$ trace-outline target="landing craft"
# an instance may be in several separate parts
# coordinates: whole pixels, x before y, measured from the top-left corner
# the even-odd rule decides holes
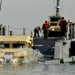
[[[75,53],[74,49],[75,45],[75,38],[74,40],[75,36],[75,31],[74,33],[75,29],[75,23],[69,22],[69,20],[67,26],[68,30],[67,28],[67,34],[66,39],[64,36],[63,39],[59,40],[55,42],[54,55],[54,59],[59,59],[60,61],[60,63],[69,62],[75,62]],[[60,0],[57,0],[56,9],[56,15],[54,16],[50,16],[49,26],[50,24],[49,31],[49,36],[54,36],[57,35],[55,36],[60,36],[60,32],[61,32],[59,24],[61,20],[62,16],[60,14]],[[54,33],[55,33],[56,34],[54,34]]]
[[[46,56],[49,57],[46,55],[50,55],[48,56],[54,57],[51,59],[52,60],[48,62],[51,63],[58,63],[71,62],[75,62],[75,49],[74,51],[75,47],[75,23],[69,22],[68,21],[67,29],[68,27],[67,32],[67,33],[66,37],[62,37],[62,39],[60,39],[57,37],[58,38],[55,42],[53,38],[53,42],[51,38],[51,37],[46,40],[42,40],[39,38],[40,39],[36,38],[35,41],[36,43],[34,44],[38,43],[37,44],[39,43],[40,45],[42,41],[43,42],[42,45],[44,47],[39,48],[41,52],[45,54],[45,58]],[[60,14],[60,10],[59,12],[60,8],[60,0],[57,0],[56,13],[56,14],[57,15],[53,16],[48,17],[50,18],[50,21],[48,21],[50,26],[49,29],[49,36],[56,36],[54,35],[59,36],[60,36],[60,32],[61,32],[59,24],[62,17]],[[51,54],[52,50],[53,52],[52,56]],[[51,46],[53,43],[54,45],[51,47]],[[55,39],[57,38],[55,37],[54,37]],[[42,52],[43,49],[44,52]],[[36,47],[38,48],[37,45]],[[49,53],[48,51],[49,48]],[[45,48],[45,52],[44,50]]]

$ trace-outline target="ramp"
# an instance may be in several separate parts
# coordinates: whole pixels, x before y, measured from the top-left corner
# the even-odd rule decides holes
[[[34,47],[40,51],[41,53],[45,55],[45,57],[53,57],[54,55],[54,51],[55,41],[59,39],[58,37],[48,37],[47,41],[46,39],[45,41],[43,37],[37,37],[35,38],[34,39]]]

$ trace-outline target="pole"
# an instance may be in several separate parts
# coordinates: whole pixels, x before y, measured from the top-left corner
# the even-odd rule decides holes
[[[56,9],[56,16],[60,16],[60,0],[57,0]]]
[[[1,24],[0,26],[0,36],[1,34]]]
[[[33,37],[33,32],[31,30],[31,37]]]
[[[0,0],[0,12],[1,10],[2,0]]]
[[[2,35],[2,25],[0,25],[0,35]],[[1,11],[2,0],[0,0],[0,13]]]
[[[10,36],[14,35],[13,34],[11,30],[10,32]]]
[[[23,34],[25,37],[25,28],[23,28]]]
[[[2,29],[3,34],[1,35],[5,36],[5,25]]]
[[[9,35],[9,24],[8,26],[8,37]]]

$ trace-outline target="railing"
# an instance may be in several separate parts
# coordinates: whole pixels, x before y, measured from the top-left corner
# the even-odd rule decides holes
[[[75,23],[70,23],[67,27],[67,39],[74,39],[75,37]]]
[[[2,36],[7,35],[9,36],[10,34],[10,36],[15,35],[20,36],[21,35],[25,36],[26,35],[31,35],[29,36],[33,37],[33,31],[26,28],[19,28],[13,27],[8,25],[8,26],[1,24],[0,25],[0,35],[4,35]]]

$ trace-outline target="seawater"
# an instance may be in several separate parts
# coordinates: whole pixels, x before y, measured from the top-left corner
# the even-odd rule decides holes
[[[44,61],[33,62],[32,64],[32,62],[28,63],[23,63],[15,64],[17,63],[13,64],[8,63],[6,64],[0,64],[0,75],[75,75],[75,63],[67,63],[61,64],[57,62],[53,63],[50,63],[51,60],[48,60],[44,59]],[[39,56],[37,57],[40,57],[41,54],[38,52],[37,53]]]
[[[46,63],[46,64],[43,62],[39,63],[35,63],[21,64],[6,64],[4,65],[0,64],[0,75],[75,75],[75,64],[68,63],[60,64],[61,63],[57,64],[52,64]]]

